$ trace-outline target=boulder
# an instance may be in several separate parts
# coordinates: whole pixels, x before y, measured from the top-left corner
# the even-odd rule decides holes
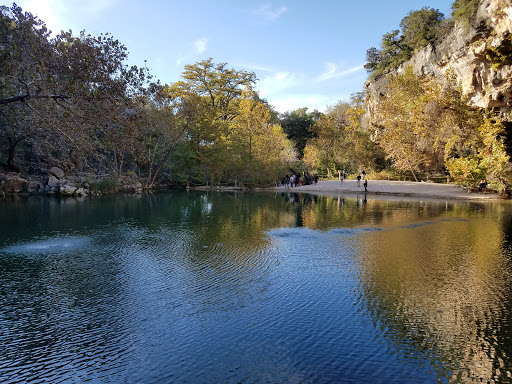
[[[77,189],[76,187],[66,184],[67,185],[60,186],[59,191],[60,196],[74,196]]]
[[[80,197],[85,196],[87,196],[88,193],[87,193],[86,189],[85,189],[81,187],[82,188],[78,188],[75,192],[75,195]]]
[[[47,185],[52,189],[60,187],[62,183],[56,176],[52,175],[50,175],[49,178]]]
[[[52,167],[49,171],[50,176],[54,175],[57,179],[61,179],[64,178],[65,174],[63,170],[57,167]]]
[[[26,192],[28,189],[28,184],[27,180],[17,176],[13,177],[11,177],[7,178],[1,182],[0,186],[0,190],[6,193],[15,193]]]
[[[42,188],[42,187],[39,181],[35,180],[29,180],[28,182],[27,191],[30,193],[35,193],[39,192]]]

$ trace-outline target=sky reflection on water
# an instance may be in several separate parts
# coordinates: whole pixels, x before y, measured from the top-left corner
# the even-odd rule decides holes
[[[0,376],[3,382],[140,382],[347,382],[398,383],[507,381],[512,371],[511,346],[511,206],[506,203],[470,203],[382,200],[290,194],[175,193],[114,199],[0,201],[0,211],[5,219],[0,236],[0,346]]]

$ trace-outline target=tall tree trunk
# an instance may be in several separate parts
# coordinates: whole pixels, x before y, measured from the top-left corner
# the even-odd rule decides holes
[[[25,138],[23,137],[22,137],[14,141],[11,137],[8,138],[9,142],[8,156],[7,163],[7,169],[14,172],[21,173],[22,170],[20,166],[16,164],[14,159],[16,154],[16,148],[19,143]]]

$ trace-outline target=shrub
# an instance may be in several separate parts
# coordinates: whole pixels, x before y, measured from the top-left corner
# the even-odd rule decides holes
[[[103,178],[105,179],[100,179],[96,181],[89,183],[89,188],[91,192],[100,192],[103,194],[112,194],[117,192],[117,180],[112,178]]]

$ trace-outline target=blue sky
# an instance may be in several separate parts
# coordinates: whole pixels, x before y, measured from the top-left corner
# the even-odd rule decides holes
[[[129,49],[129,65],[143,66],[145,59],[152,74],[164,83],[171,83],[179,80],[185,66],[211,57],[215,63],[228,63],[228,67],[255,72],[258,78],[256,89],[280,112],[305,107],[322,111],[341,100],[349,100],[351,93],[362,91],[367,74],[364,68],[367,48],[379,47],[383,34],[399,28],[399,23],[410,11],[420,9],[425,6],[437,9],[449,17],[453,0],[325,0],[307,1],[303,0],[266,2],[255,1],[211,0],[145,0],[17,0],[17,5],[41,18],[53,32],[71,29],[76,36],[82,29],[93,35],[110,32]],[[3,5],[12,6],[9,2],[1,1]]]

